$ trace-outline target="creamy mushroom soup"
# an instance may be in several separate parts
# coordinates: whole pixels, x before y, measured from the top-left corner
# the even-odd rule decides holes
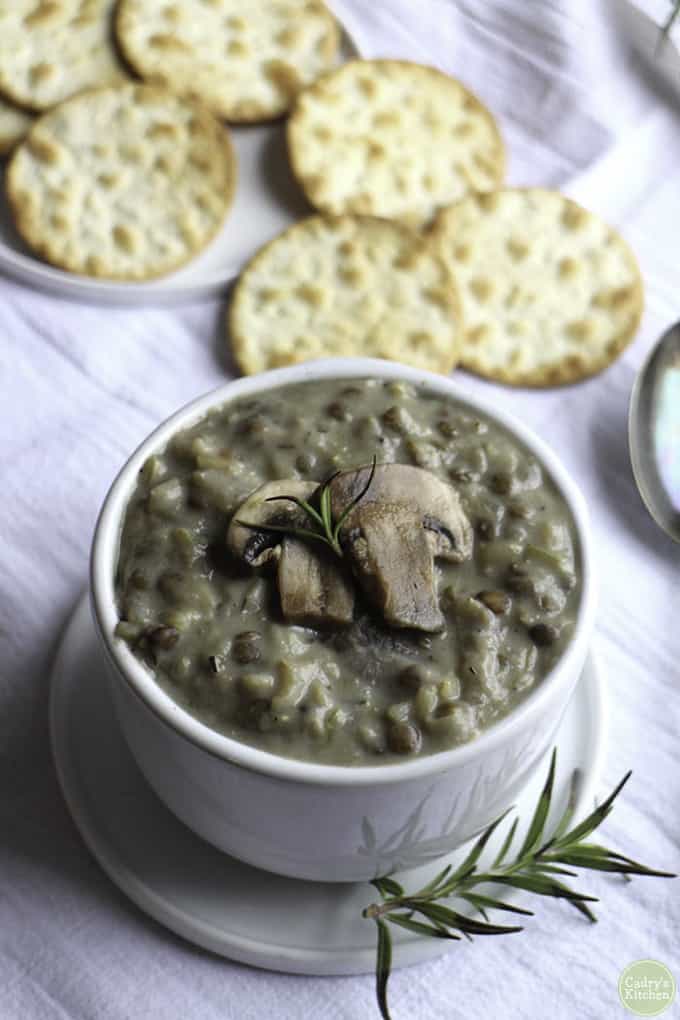
[[[426,387],[374,379],[302,382],[228,404],[179,434],[145,463],[125,514],[117,569],[118,637],[126,641],[172,698],[207,725],[231,737],[280,755],[335,764],[378,764],[435,752],[467,742],[508,712],[548,673],[572,637],[580,594],[579,554],[569,509],[537,459],[502,427]]]

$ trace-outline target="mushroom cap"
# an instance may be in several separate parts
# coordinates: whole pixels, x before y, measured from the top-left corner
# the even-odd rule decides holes
[[[472,557],[473,530],[461,504],[457,491],[450,485],[426,470],[412,465],[391,463],[377,465],[370,486],[355,510],[350,513],[343,526],[343,532],[348,532],[359,509],[376,502],[404,504],[419,512],[434,557],[459,563]],[[330,483],[332,513],[335,520],[358,495],[369,480],[372,465],[364,465],[356,469],[339,473]]]
[[[308,523],[305,513],[295,503],[282,501],[266,502],[274,497],[293,496],[299,499],[308,499],[317,489],[317,482],[288,479],[265,483],[252,492],[233,514],[227,532],[227,546],[234,555],[251,567],[260,567],[278,558],[284,533],[257,530],[258,525],[269,526],[304,527]],[[246,522],[253,527],[245,527]]]

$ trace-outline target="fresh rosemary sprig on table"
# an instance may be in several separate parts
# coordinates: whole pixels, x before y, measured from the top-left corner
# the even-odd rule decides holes
[[[492,883],[530,892],[540,896],[564,899],[592,922],[597,920],[588,904],[598,899],[577,891],[563,881],[563,877],[578,878],[573,868],[613,872],[626,876],[637,875],[674,878],[672,873],[655,870],[587,839],[611,812],[615,800],[631,775],[630,770],[608,797],[584,821],[570,828],[574,807],[574,786],[565,810],[552,836],[544,841],[544,831],[551,804],[557,755],[553,749],[549,772],[526,835],[515,858],[507,860],[519,821],[515,818],[491,867],[485,871],[477,872],[477,861],[492,835],[506,816],[507,812],[488,827],[456,870],[447,865],[432,881],[416,892],[409,894],[391,877],[382,877],[371,882],[383,899],[363,909],[363,916],[375,921],[377,928],[376,983],[377,1000],[383,1020],[392,1020],[386,997],[392,958],[392,943],[389,925],[395,925],[419,935],[459,941],[462,936],[506,934],[522,931],[522,927],[491,924],[488,918],[488,910],[496,910],[530,916],[533,912],[476,890],[478,886]],[[461,900],[476,910],[484,920],[472,918],[441,903],[451,898]]]
[[[293,503],[305,512],[314,527],[310,529],[286,525],[254,524],[243,521],[236,521],[241,525],[255,530],[277,532],[295,536],[309,538],[320,541],[329,546],[338,557],[343,557],[343,550],[339,540],[341,528],[351,512],[365,496],[369,489],[375,473],[377,461],[374,455],[368,478],[358,495],[352,499],[339,515],[337,521],[333,522],[330,485],[341,472],[337,471],[324,482],[319,491],[319,510],[306,500],[286,495],[268,497],[265,502],[287,501]]]

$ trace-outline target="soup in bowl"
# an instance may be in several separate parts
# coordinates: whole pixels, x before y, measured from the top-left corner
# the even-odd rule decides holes
[[[523,427],[469,396],[452,380],[380,361],[335,358],[236,381],[182,409],[142,444],[111,487],[98,522],[92,553],[93,607],[121,725],[140,766],[159,795],[189,826],[222,849],[261,867],[299,877],[332,880],[368,879],[397,865],[415,865],[464,841],[504,811],[551,741],[582,667],[593,622],[592,574],[583,499],[554,455]]]

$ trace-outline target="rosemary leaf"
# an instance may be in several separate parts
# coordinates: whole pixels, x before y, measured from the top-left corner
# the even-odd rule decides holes
[[[391,970],[392,952],[392,945],[390,932],[385,922],[377,918],[378,940],[376,962],[376,993],[378,1003],[383,1020],[391,1020],[387,999],[387,986]]]
[[[588,853],[594,856],[611,856],[620,858],[621,860],[630,861],[631,859],[623,856],[612,851],[601,845],[593,843],[578,842],[578,848],[580,852]],[[560,852],[551,850],[543,855],[548,860],[553,854],[557,854]]]
[[[580,913],[588,920],[592,923],[597,923],[597,917],[592,910],[583,900],[573,899],[567,901]],[[593,899],[597,902],[596,898],[589,897],[588,899]]]
[[[295,537],[304,537],[314,539],[329,545],[327,538],[322,534],[308,529],[282,525],[256,524],[236,519],[236,523],[251,530],[258,531],[281,533]]]
[[[467,893],[461,894],[460,898],[467,901],[481,912],[482,908],[490,908],[529,916],[533,916],[533,911],[499,900],[495,898],[477,893]]]
[[[506,836],[503,844],[497,856],[494,861],[492,866],[494,869],[501,865],[506,856],[509,851],[513,841],[519,820],[516,816]]]
[[[579,842],[575,849],[581,855],[596,858],[607,858],[613,861],[618,861],[635,869],[635,873],[643,875],[662,877],[677,877],[668,872],[651,869],[628,857],[599,845]],[[580,867],[591,867],[591,864],[584,864]]]
[[[555,879],[536,873],[524,874],[501,875],[495,876],[489,880],[516,888],[546,896],[572,900],[597,902],[597,898],[585,894],[581,894]]]
[[[447,865],[441,872],[436,875],[434,879],[420,890],[420,895],[425,896],[432,893],[433,894],[444,881],[451,872],[451,865]]]
[[[532,872],[537,871],[544,874],[558,874],[570,877],[577,877],[575,872],[560,867],[550,863],[545,863],[543,857],[540,860],[532,861],[529,866]]]
[[[614,801],[628,781],[632,773],[629,770],[605,801],[595,809],[585,820],[562,836],[551,845],[553,849],[575,843],[587,836],[602,823],[610,812]]]
[[[530,825],[519,853],[520,858],[524,857],[538,846],[543,834],[552,797],[556,764],[556,749],[553,749],[547,778],[539,799]]]
[[[277,496],[269,497],[264,501],[268,502],[281,501],[291,502],[295,504],[320,525],[323,526],[323,519],[320,513],[307,501],[297,497],[285,496]]]
[[[557,841],[563,836],[572,820],[582,780],[582,773],[580,769],[576,769],[571,773],[569,788],[568,801],[565,810],[554,831],[552,837],[549,841],[548,845]]]
[[[326,533],[332,532],[332,520],[331,495],[329,486],[325,484],[321,491],[320,498],[320,512],[322,524]]]
[[[381,895],[398,896],[402,896],[404,893],[403,887],[389,876],[375,879],[371,882]]]
[[[476,863],[489,840],[498,826],[508,814],[507,810],[485,830],[473,846],[470,852],[456,871],[451,876],[446,885],[452,888],[475,870]]]
[[[582,854],[578,848],[563,854],[560,859],[574,867],[587,868],[591,870],[609,871],[625,875],[638,875],[662,877],[675,877],[671,873],[652,869],[635,862],[629,863],[618,858],[606,858],[589,854]]]
[[[519,927],[494,925],[478,921],[465,915],[436,903],[426,903],[413,908],[436,923],[447,928],[453,928],[467,934],[502,934],[523,930]]]
[[[367,481],[359,493],[348,505],[341,513],[335,528],[335,535],[336,539],[344,522],[352,511],[364,497],[367,493],[373,480],[377,464],[377,459],[375,454],[372,459],[372,464]]]
[[[442,938],[460,942],[460,936],[438,926],[430,925],[420,922],[414,920],[407,915],[389,914],[385,916],[389,922],[397,925],[416,934],[431,937]]]

